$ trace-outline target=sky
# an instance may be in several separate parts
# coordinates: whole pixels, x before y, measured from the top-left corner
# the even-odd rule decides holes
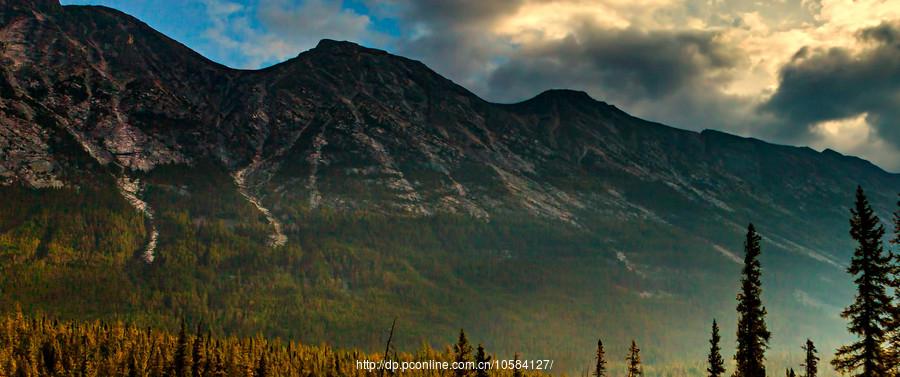
[[[102,4],[124,11],[217,62],[236,68],[260,68],[281,62],[315,46],[321,38],[348,40],[423,61],[431,68],[486,99],[495,102],[519,102],[550,88],[580,89],[635,116],[691,130],[715,129],[783,144],[809,146],[818,150],[828,148],[867,159],[889,171],[900,172],[900,0],[381,0],[64,0],[62,4]]]

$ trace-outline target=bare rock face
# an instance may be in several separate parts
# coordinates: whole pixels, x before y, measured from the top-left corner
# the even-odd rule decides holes
[[[785,216],[801,223],[824,212],[840,223],[843,210],[837,205],[858,183],[867,187],[879,208],[888,209],[900,184],[900,177],[861,160],[804,148],[783,147],[712,131],[690,132],[640,120],[581,92],[552,89],[520,104],[490,104],[417,62],[347,42],[324,40],[315,48],[279,65],[256,71],[233,70],[210,61],[126,14],[104,7],[62,6],[53,1],[0,1],[0,183],[22,183],[38,187],[68,185],[103,165],[144,172],[165,164],[190,164],[199,159],[215,159],[240,179],[239,187],[260,208],[280,203],[303,203],[311,208],[363,209],[410,216],[456,213],[487,220],[497,213],[524,213],[581,227],[597,218],[641,219],[685,226],[699,213],[714,221],[733,222],[734,215]],[[278,211],[267,214],[277,224]]]

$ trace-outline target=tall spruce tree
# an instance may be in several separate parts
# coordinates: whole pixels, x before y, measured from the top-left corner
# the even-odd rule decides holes
[[[818,372],[818,363],[820,359],[817,355],[817,350],[813,342],[809,339],[807,339],[806,344],[802,348],[805,352],[805,359],[803,364],[801,364],[805,371],[805,377],[816,377]]]
[[[254,373],[254,377],[268,377],[270,373],[267,358],[264,352],[260,357],[257,363]],[[335,370],[340,371],[336,367]],[[339,359],[334,359],[337,360]]]
[[[719,328],[716,321],[713,319],[712,328],[712,332],[710,340],[710,350],[708,356],[708,366],[707,371],[709,377],[719,377],[723,376],[726,370],[725,370],[723,357],[721,356],[719,343],[721,339],[719,332]]]
[[[523,373],[522,369],[517,366],[519,359],[519,354],[515,353],[514,357],[513,370],[512,376],[515,377],[524,377],[524,373]]]
[[[602,341],[602,339],[598,339],[598,342],[596,354],[596,362],[595,369],[593,373],[594,377],[606,377],[606,366],[605,353]]]
[[[485,366],[490,362],[491,356],[486,355],[483,345],[479,344],[476,350],[475,360],[476,368],[475,377],[488,377],[488,372],[489,368]]]
[[[189,358],[186,330],[184,321],[182,320],[175,351],[173,364],[174,376],[179,377],[185,377],[189,375],[188,370]]]
[[[887,356],[892,367],[891,373],[895,376],[900,376],[900,199],[897,203],[898,209],[893,213],[894,235],[890,241],[896,252],[889,252],[892,256],[891,275],[891,287],[894,293],[894,301],[892,305],[891,319],[886,330],[886,335],[888,342]]]
[[[638,377],[643,376],[643,368],[641,364],[640,349],[636,345],[636,343],[633,339],[630,347],[628,356],[626,357],[627,367],[627,377]]]
[[[134,353],[132,353],[129,357],[128,372],[127,376],[130,377],[138,377],[140,372],[138,369],[137,364],[136,357]],[[87,375],[86,373],[82,375]]]
[[[472,346],[469,343],[463,329],[460,329],[460,332],[457,344],[454,345],[454,361],[463,366],[466,362],[471,361]],[[469,375],[470,370],[463,367],[461,367],[454,370],[455,377],[464,377]]]
[[[848,330],[859,338],[856,342],[839,348],[831,362],[832,366],[839,372],[861,377],[882,377],[888,374],[888,356],[883,347],[887,327],[893,310],[891,300],[887,293],[887,288],[891,283],[890,275],[893,269],[890,264],[892,257],[883,252],[882,239],[885,231],[870,205],[862,188],[858,187],[856,193],[856,203],[851,211],[850,228],[850,235],[858,243],[847,272],[856,277],[857,292],[854,303],[847,307],[841,316],[850,320]]]
[[[900,245],[900,198],[897,202],[898,209],[894,212],[893,216],[894,228],[894,236],[891,242],[895,245]],[[897,195],[900,197],[900,194]]]
[[[788,369],[786,369],[786,377],[796,377],[796,374],[792,367]]]
[[[191,376],[194,377],[202,377],[204,372],[202,367],[205,364],[204,359],[204,341],[201,332],[201,325],[198,323],[192,348]]]
[[[759,259],[761,253],[760,242],[761,238],[756,232],[754,225],[750,223],[744,244],[745,254],[744,265],[742,273],[741,289],[737,296],[737,310],[738,314],[737,339],[738,344],[735,356],[736,366],[734,377],[765,377],[766,373],[765,364],[765,351],[768,346],[770,335],[765,322],[766,310],[762,303],[761,296],[761,265]]]

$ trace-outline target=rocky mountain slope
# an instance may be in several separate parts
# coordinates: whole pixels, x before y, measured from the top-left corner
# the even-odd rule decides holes
[[[54,1],[2,0],[0,12],[0,183],[37,189],[86,187],[113,177],[123,197],[143,214],[149,231],[135,257],[153,264],[159,237],[167,237],[153,202],[145,197],[153,171],[179,165],[201,178],[212,164],[231,177],[231,187],[268,222],[268,248],[297,244],[305,212],[371,213],[414,221],[454,215],[484,224],[507,220],[530,221],[594,237],[577,247],[541,249],[545,257],[568,257],[597,249],[634,283],[620,283],[640,299],[664,299],[697,293],[709,274],[735,270],[740,258],[740,234],[750,220],[758,224],[765,236],[777,310],[797,306],[835,324],[832,311],[850,292],[843,268],[852,250],[846,236],[848,206],[857,183],[866,188],[880,215],[887,219],[900,188],[900,177],[865,161],[834,152],[776,145],[715,131],[692,132],[642,120],[578,91],[549,90],[519,104],[490,104],[427,68],[422,63],[347,42],[322,40],[317,47],[275,66],[256,71],[236,70],[214,63],[127,15],[106,7],[61,6]],[[187,195],[217,195],[196,190],[198,186],[176,182],[167,187]],[[665,251],[641,238],[671,239]],[[499,251],[504,255],[516,255],[515,249]]]
[[[152,170],[155,166],[212,158],[244,178],[247,186],[265,196],[302,196],[311,206],[370,207],[422,216],[439,211],[461,212],[483,218],[500,209],[523,208],[533,214],[579,224],[578,211],[605,209],[663,219],[670,214],[658,213],[623,198],[625,188],[603,175],[658,186],[679,200],[726,214],[736,210],[726,203],[744,197],[766,209],[800,216],[813,200],[828,199],[858,182],[871,189],[879,202],[890,199],[899,177],[858,159],[802,148],[781,147],[712,131],[694,133],[643,121],[579,92],[552,89],[522,103],[507,105],[490,104],[438,75],[420,63],[350,43],[324,40],[314,49],[278,65],[259,71],[232,70],[207,60],[128,16],[104,7],[61,7],[53,2],[8,2],[3,16],[3,115],[2,174],[6,183],[21,182],[37,187],[73,184],[66,176],[86,167],[68,167],[66,153],[86,152],[100,165],[114,165],[126,172]],[[346,180],[359,182],[384,195],[376,200],[340,191]],[[597,185],[589,190],[571,186],[581,180]],[[66,143],[73,143],[82,151],[68,152]]]

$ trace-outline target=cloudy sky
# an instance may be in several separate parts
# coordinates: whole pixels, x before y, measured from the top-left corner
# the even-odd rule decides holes
[[[640,117],[683,128],[698,130],[711,128],[780,143],[831,149],[869,159],[887,170],[900,173],[900,1],[892,0],[439,0],[246,0],[69,0],[62,3],[103,4],[128,12],[213,60],[237,68],[260,68],[280,62],[312,47],[322,38],[350,40],[419,60],[490,101],[519,102],[549,88],[577,88]]]

